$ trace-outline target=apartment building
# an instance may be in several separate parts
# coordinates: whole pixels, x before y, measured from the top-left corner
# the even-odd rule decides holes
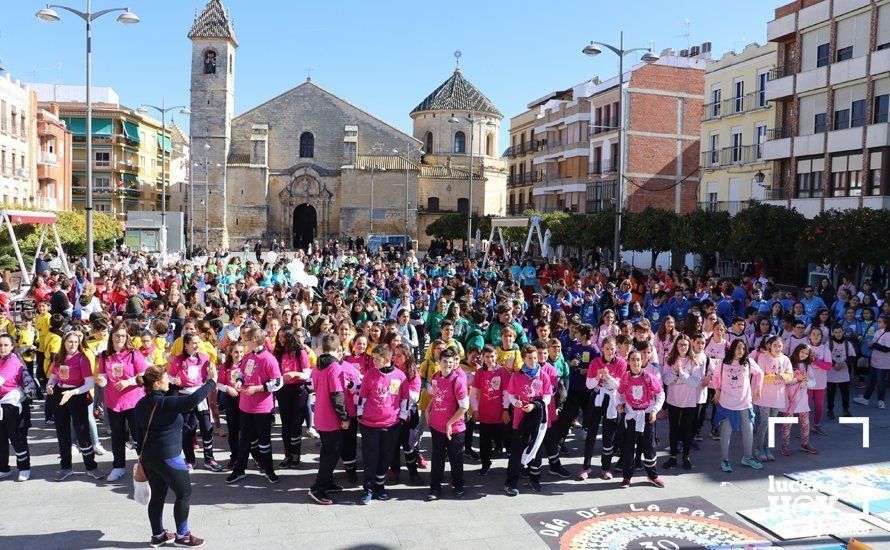
[[[163,189],[162,174],[162,160],[165,155],[168,167],[172,159],[172,143],[169,133],[164,140],[160,122],[121,105],[118,94],[111,88],[95,86],[92,90],[93,113],[92,122],[92,151],[93,203],[96,210],[113,214],[124,222],[128,210],[160,210]],[[86,170],[88,160],[86,156],[86,116],[85,87],[48,84],[28,84],[36,92],[42,107],[47,108],[57,104],[61,118],[73,135],[72,203],[75,208],[84,208],[86,204]]]
[[[72,152],[73,136],[59,116],[58,105],[51,105],[49,109],[37,109],[37,187],[34,205],[42,209],[54,211],[71,210]]]
[[[529,111],[515,118],[510,137],[522,136],[530,112],[536,112],[530,168],[527,157],[512,156],[515,171],[525,162],[526,173],[531,169],[538,181],[533,181],[532,202],[537,210],[547,212],[558,210],[587,213],[613,207],[617,196],[618,163],[623,161],[624,181],[621,207],[637,212],[651,206],[685,213],[695,208],[698,185],[699,146],[706,62],[710,55],[710,43],[676,53],[670,49],[663,51],[660,59],[652,65],[641,63],[624,72],[624,90],[619,90],[619,76],[603,81],[596,77],[565,91],[555,92],[529,105]],[[619,151],[618,131],[623,119],[625,131],[624,154]],[[623,94],[623,114],[619,110],[619,93]]]
[[[4,72],[0,68],[0,202],[7,205],[32,205],[36,190],[36,150],[33,139],[36,131],[36,121],[37,103],[35,95],[28,91],[18,80],[14,80],[8,72]]]
[[[776,43],[747,45],[740,53],[728,52],[722,58],[708,62],[705,78],[706,102],[703,109],[701,129],[701,179],[698,198],[700,208],[712,211],[727,211],[733,216],[753,200],[764,200],[764,187],[772,178],[771,163],[763,159],[763,147],[768,133],[774,126],[775,115],[772,104],[766,98],[766,83],[770,71],[776,67]]]
[[[810,218],[825,210],[861,207],[890,208],[890,186],[886,181],[890,150],[890,3],[864,0],[798,0],[776,9],[774,20],[768,23],[767,38],[777,45],[778,65],[769,75],[766,85],[766,98],[775,104],[775,125],[764,146],[764,159],[775,162],[771,185],[767,192],[766,202],[791,206]]]
[[[529,103],[526,111],[512,118],[510,122],[510,145],[504,153],[504,158],[508,159],[509,171],[507,182],[507,215],[519,215],[525,210],[534,208],[532,196],[533,184],[542,181],[542,172],[534,166],[534,159],[540,140],[535,139],[534,131],[543,103],[558,93],[553,93],[544,98]]]

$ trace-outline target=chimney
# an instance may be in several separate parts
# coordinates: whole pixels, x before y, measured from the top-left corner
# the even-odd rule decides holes
[[[598,85],[602,82],[600,77],[599,76],[595,76],[591,81],[594,85]]]
[[[54,103],[53,102],[50,106],[50,113],[58,118],[59,114],[59,108],[58,104]]]
[[[674,56],[675,54],[674,50],[671,48],[667,48],[663,49],[660,55],[662,57]]]
[[[700,47],[698,46],[692,46],[689,52],[689,57],[697,57],[700,53]]]

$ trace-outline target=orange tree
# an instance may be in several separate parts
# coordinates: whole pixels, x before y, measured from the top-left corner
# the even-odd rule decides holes
[[[890,225],[890,211],[867,208],[845,210],[826,210],[809,221],[801,237],[797,255],[801,260],[827,264],[855,274],[863,263],[876,265],[887,261],[890,239],[887,229]]]
[[[650,251],[652,255],[652,268],[654,269],[658,254],[672,249],[672,231],[679,217],[674,212],[656,208],[650,206],[638,213],[625,212],[623,216],[622,231],[622,244],[624,249],[643,251]]]
[[[806,218],[795,209],[755,202],[741,211],[731,219],[729,241],[727,251],[735,260],[750,261],[762,260],[769,265],[774,266],[778,265],[782,259],[792,255],[807,224]]]

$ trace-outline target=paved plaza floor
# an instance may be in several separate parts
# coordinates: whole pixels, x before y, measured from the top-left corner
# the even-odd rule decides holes
[[[734,473],[720,472],[719,442],[706,439],[693,454],[694,469],[689,473],[681,469],[660,472],[667,487],[661,490],[646,483],[641,471],[637,473],[632,488],[619,490],[617,480],[562,481],[544,472],[544,493],[536,494],[522,484],[520,496],[510,498],[502,492],[506,461],[498,459],[488,478],[478,476],[479,462],[467,461],[467,493],[462,500],[451,499],[447,488],[441,501],[430,503],[423,501],[428,489],[401,484],[390,486],[392,500],[357,506],[358,489],[348,485],[341,470],[336,480],[348,488],[328,507],[309,503],[306,490],[314,478],[318,449],[311,439],[304,439],[304,460],[300,469],[280,471],[281,482],[275,486],[251,469],[247,480],[233,487],[224,483],[225,474],[198,469],[192,473],[193,493],[190,524],[194,532],[207,540],[207,548],[303,548],[316,550],[353,548],[546,549],[546,544],[521,514],[700,496],[728,512],[755,531],[763,532],[736,516],[736,511],[768,506],[769,475],[890,460],[890,412],[853,404],[852,415],[870,418],[870,447],[863,450],[861,426],[825,422],[826,436],[812,435],[812,443],[821,450],[817,456],[797,451],[799,441],[792,439],[793,455],[769,464],[759,472],[740,465],[740,441],[732,442]],[[59,466],[55,433],[44,425],[41,411],[35,408],[30,441],[33,460],[32,478],[28,483],[0,480],[0,549],[144,548],[149,537],[146,508],[133,501],[130,476],[115,483],[97,482],[84,475],[79,455],[73,458],[77,475],[62,483],[50,481]],[[890,532],[875,527],[863,540],[878,548],[890,549]],[[783,548],[816,548],[839,541],[829,538],[776,543]],[[580,429],[568,443],[573,453],[564,462],[574,473],[580,468],[578,456]],[[659,465],[663,462],[668,430],[666,421],[659,421],[660,444]],[[278,426],[272,434],[276,463],[282,458]],[[214,445],[221,463],[228,458],[224,440],[217,438]],[[98,459],[103,473],[111,469],[111,452]],[[166,527],[172,530],[172,504],[165,508]],[[132,467],[135,453],[128,451],[128,467]],[[429,459],[429,437],[422,443]],[[103,444],[110,450],[110,440],[102,433]]]

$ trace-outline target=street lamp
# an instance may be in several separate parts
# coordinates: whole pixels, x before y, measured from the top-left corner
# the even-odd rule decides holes
[[[162,266],[167,253],[166,200],[167,181],[166,166],[166,147],[167,139],[166,116],[167,112],[178,109],[180,114],[186,116],[190,115],[191,111],[186,107],[182,105],[171,107],[165,107],[165,97],[162,97],[162,102],[161,107],[147,104],[140,106],[136,111],[145,117],[149,113],[148,108],[154,109],[160,113],[162,117],[162,141],[161,145],[162,163],[162,191],[161,232],[160,230],[161,241],[160,252]]]
[[[60,9],[71,13],[81,18],[86,23],[86,101],[87,105],[86,124],[86,166],[87,190],[85,214],[87,237],[87,257],[88,279],[93,282],[94,258],[93,248],[94,242],[92,218],[93,202],[92,160],[92,115],[91,86],[92,22],[100,17],[109,13],[122,12],[117,18],[118,22],[125,25],[135,24],[140,21],[139,17],[127,8],[114,8],[91,12],[91,0],[87,0],[87,8],[85,12],[62,5],[49,4],[35,14],[38,19],[45,22],[58,22],[61,18],[55,9]]]
[[[756,183],[760,184],[764,184],[763,183],[765,179],[765,175],[762,171],[758,170],[758,172],[754,175],[754,179]]]
[[[601,48],[605,48],[616,54],[619,58],[619,85],[618,114],[619,118],[618,133],[618,158],[615,210],[615,228],[613,250],[614,269],[616,273],[620,266],[621,213],[622,204],[623,172],[623,134],[625,130],[625,120],[623,112],[624,78],[623,64],[625,56],[634,52],[643,51],[647,52],[641,58],[644,63],[651,64],[659,60],[659,56],[652,51],[652,47],[646,48],[640,48],[624,49],[623,42],[623,31],[620,31],[620,39],[618,48],[606,43],[592,41],[581,50],[583,54],[593,57],[603,52]]]
[[[205,177],[204,181],[205,193],[205,197],[201,202],[204,207],[205,252],[209,249],[209,161],[205,155],[203,163]],[[194,221],[191,222],[191,238],[194,239]],[[210,145],[205,143],[204,148],[206,151],[211,149]],[[221,168],[221,163],[215,163],[215,168]],[[195,167],[199,167],[202,165],[196,162],[192,165]],[[194,183],[194,179],[191,180],[190,185],[191,187]],[[191,246],[194,247],[193,243]]]
[[[407,256],[409,239],[408,222],[409,200],[409,183],[410,161],[412,153],[418,153],[421,157],[426,153],[421,149],[412,149],[411,144],[408,143],[404,154],[406,160],[405,177],[405,197],[404,220],[404,246],[403,253]],[[393,153],[397,155],[403,154],[397,149],[393,149]]]
[[[468,122],[470,126],[469,156],[468,197],[468,214],[466,248],[466,257],[471,259],[472,224],[473,202],[473,180],[474,174],[473,161],[474,151],[473,147],[474,141],[474,136],[476,125],[484,125],[488,127],[492,127],[497,126],[490,120],[483,121],[475,119],[475,110],[470,115],[463,120],[455,116],[451,116],[448,120],[449,123],[456,124],[461,124]]]
[[[385,168],[381,167],[379,163],[375,162],[371,167],[370,195],[369,210],[369,228],[368,237],[369,243],[373,230],[373,214],[374,194],[375,184],[374,179],[375,175],[375,171],[385,171]]]

